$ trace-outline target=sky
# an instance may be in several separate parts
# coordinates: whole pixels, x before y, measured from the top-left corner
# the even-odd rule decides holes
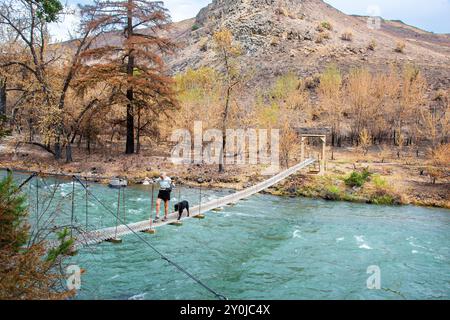
[[[370,15],[382,16],[383,18],[393,20],[401,20],[406,23],[423,29],[437,33],[450,33],[450,0],[346,0],[326,0],[324,1],[347,14]],[[179,21],[196,16],[199,10],[207,5],[212,0],[164,0],[165,5],[170,11],[173,21]],[[67,40],[75,28],[79,18],[76,13],[61,17],[60,22],[50,25],[50,31],[55,41]],[[92,0],[62,0],[62,2],[68,6],[70,12],[76,12],[77,4],[88,4]]]

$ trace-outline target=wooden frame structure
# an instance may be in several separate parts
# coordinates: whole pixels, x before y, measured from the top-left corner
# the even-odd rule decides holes
[[[322,142],[321,155],[319,163],[319,173],[323,175],[326,171],[326,137],[328,136],[321,134],[300,134],[301,146],[301,158],[300,162],[305,160],[305,140],[309,138],[320,138],[321,142]]]
[[[317,158],[319,165],[319,174],[323,174],[327,171],[326,151],[326,147],[327,137],[331,135],[332,131],[332,127],[300,127],[295,130],[300,138],[301,144],[301,161],[304,161],[307,157],[305,154],[305,141],[310,138],[318,138],[321,140],[322,144],[321,152]]]

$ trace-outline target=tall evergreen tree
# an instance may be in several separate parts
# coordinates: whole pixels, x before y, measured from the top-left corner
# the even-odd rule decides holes
[[[113,88],[119,89],[123,94],[117,96],[116,103],[126,105],[126,154],[133,154],[135,150],[135,114],[143,108],[151,108],[156,115],[162,109],[170,108],[176,105],[171,78],[165,75],[163,54],[172,53],[175,46],[171,40],[161,35],[162,31],[167,28],[170,21],[168,12],[161,1],[135,0],[117,0],[103,1],[95,0],[93,5],[81,6],[84,25],[95,24],[97,33],[108,33],[112,37],[120,36],[120,40],[115,43],[111,41],[106,44],[97,43],[96,47],[89,51],[85,56],[86,61],[84,85],[94,82],[106,82]]]

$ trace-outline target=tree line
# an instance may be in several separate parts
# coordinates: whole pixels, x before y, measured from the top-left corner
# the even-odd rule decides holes
[[[299,143],[296,129],[300,127],[331,126],[331,147],[354,145],[368,151],[369,146],[376,144],[396,147],[400,158],[404,146],[415,147],[418,155],[421,146],[426,145],[433,151],[448,142],[449,126],[449,90],[432,91],[420,69],[411,64],[399,65],[394,63],[385,71],[373,72],[363,67],[355,68],[345,73],[332,63],[320,74],[304,79],[291,72],[278,78],[270,85],[250,91],[245,88],[254,75],[241,61],[242,51],[240,45],[226,27],[214,31],[210,38],[217,66],[188,70],[173,77],[167,75],[164,58],[175,52],[177,45],[161,32],[170,27],[170,15],[160,2],[141,0],[94,1],[92,5],[80,6],[81,22],[77,38],[65,43],[51,43],[47,24],[56,19],[63,7],[45,6],[52,12],[45,14],[43,3],[56,3],[55,0],[38,1],[24,0],[17,2],[2,0],[0,18],[2,49],[0,53],[0,114],[7,115],[11,130],[22,134],[27,139],[21,142],[40,146],[59,159],[65,154],[66,161],[72,161],[72,144],[84,144],[89,153],[93,143],[100,146],[111,145],[116,141],[124,141],[126,154],[140,153],[143,143],[166,139],[173,128],[184,127],[195,120],[202,120],[206,126],[223,129],[237,127],[244,129],[257,126],[265,129],[276,128],[281,129],[280,155],[285,166],[297,151]],[[222,138],[223,151],[229,142],[224,134]],[[223,172],[226,168],[221,161],[218,171]]]
[[[280,154],[285,165],[292,154],[296,153],[299,146],[297,129],[304,127],[331,127],[331,147],[336,148],[350,146],[359,147],[366,155],[370,146],[376,145],[382,148],[395,148],[399,159],[406,147],[413,148],[418,157],[420,152],[430,157],[436,152],[448,149],[450,122],[450,90],[431,91],[419,67],[410,64],[400,65],[392,63],[386,71],[372,72],[364,67],[353,68],[344,74],[335,64],[328,65],[321,74],[306,78],[302,78],[291,72],[279,77],[267,88],[256,90],[250,98],[242,99],[242,85],[235,91],[231,99],[232,103],[228,115],[227,125],[243,128],[253,127],[281,129],[281,137]],[[204,126],[214,127],[225,122],[220,115],[223,107],[221,99],[227,91],[220,80],[222,76],[221,72],[208,67],[190,70],[176,76],[177,89],[180,93],[181,113],[187,119],[193,118],[204,121]]]
[[[27,143],[42,147],[59,159],[65,154],[66,162],[72,161],[72,144],[77,138],[86,140],[88,148],[96,131],[98,122],[105,122],[126,137],[126,153],[131,154],[139,151],[141,134],[151,127],[156,118],[177,106],[171,78],[167,76],[163,60],[164,55],[173,53],[175,45],[171,40],[161,35],[161,31],[168,27],[171,17],[162,2],[145,0],[94,1],[92,5],[80,6],[81,21],[76,38],[65,43],[52,43],[48,30],[48,23],[56,21],[63,8],[54,0],[24,0],[16,1],[2,0],[0,4],[0,38],[2,45],[0,56],[0,112],[4,115],[7,109],[11,126],[16,132],[28,132]],[[123,126],[126,132],[120,132]]]

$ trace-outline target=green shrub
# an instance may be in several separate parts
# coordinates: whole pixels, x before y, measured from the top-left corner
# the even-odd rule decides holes
[[[383,178],[379,175],[374,175],[373,177],[372,175],[371,181],[375,188],[380,189],[384,189],[388,187],[388,185],[387,180]]]
[[[341,195],[342,193],[339,187],[334,185],[330,185],[325,188],[325,191],[324,198],[328,200],[332,200],[334,201],[341,200]]]
[[[66,239],[69,235],[68,228],[57,235],[61,245],[55,248],[51,249],[47,257],[43,256],[46,254],[45,241],[31,237],[30,228],[28,221],[27,197],[15,185],[12,176],[9,172],[6,177],[0,180],[0,257],[0,300],[47,300],[66,299],[73,295],[75,291],[68,291],[60,286],[59,282],[65,280],[64,263],[65,255],[71,248],[73,244],[73,239]],[[55,216],[50,211],[49,216]],[[46,235],[47,229],[42,229]]]
[[[371,174],[367,168],[362,171],[363,172],[358,172],[356,171],[352,172],[350,176],[344,180],[345,184],[350,187],[362,187],[368,180],[371,175]]]
[[[278,77],[275,82],[269,94],[273,99],[278,100],[282,100],[288,97],[288,95],[297,91],[301,83],[297,75],[291,71],[287,73]]]
[[[321,27],[330,31],[333,29],[333,28],[330,22],[326,21],[324,21],[321,23]]]
[[[397,201],[396,200],[393,196],[388,194],[383,194],[385,195],[375,195],[372,197],[371,197],[370,201],[372,204],[381,205],[392,205],[396,204]]]
[[[26,244],[29,238],[29,228],[27,224],[27,217],[28,213],[26,205],[26,196],[19,193],[17,188],[14,183],[12,174],[8,173],[6,177],[0,180],[0,251],[6,248],[13,249],[17,251]]]
[[[57,233],[57,235],[59,242],[59,246],[54,248],[51,248],[48,253],[47,257],[47,261],[51,262],[55,262],[59,256],[66,255],[70,254],[74,243],[74,239],[72,238],[71,237],[70,232],[68,228],[64,228],[63,230]]]
[[[191,31],[195,31],[199,29],[200,27],[196,24],[194,24],[191,29],[193,30]]]
[[[403,203],[401,194],[397,192],[388,184],[387,180],[378,175],[374,175],[371,179],[371,184],[373,187],[372,191],[369,187],[369,202],[373,204],[382,205],[399,205]]]

